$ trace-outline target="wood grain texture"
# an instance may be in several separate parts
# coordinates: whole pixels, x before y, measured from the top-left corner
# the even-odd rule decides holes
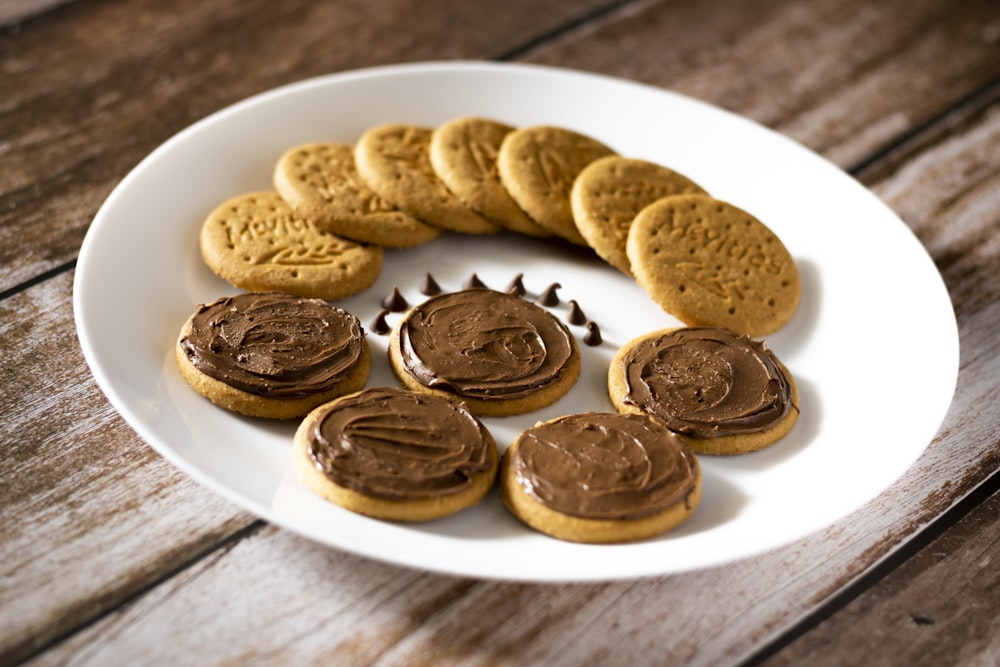
[[[977,478],[992,471],[994,488],[1000,464],[1000,441],[995,430],[1000,394],[998,352],[993,332],[1000,330],[1000,281],[995,280],[1000,262],[1000,106],[1000,94],[982,97],[992,104],[960,110],[941,123],[949,130],[945,138],[936,126],[925,133],[939,138],[939,145],[927,148],[928,136],[917,136],[899,148],[891,161],[901,165],[896,176],[875,188],[912,226],[938,264],[953,299],[960,328],[962,348],[961,371],[952,414],[962,413],[944,424],[944,442],[959,437],[980,442],[982,458],[957,480],[949,477],[927,501],[935,504],[952,495],[960,497]],[[766,661],[766,665],[934,665],[953,664],[994,665],[1000,662],[1000,492],[995,492],[980,506],[841,611]]]
[[[151,450],[128,428],[100,392],[83,359],[73,330],[71,302],[71,271],[0,303],[0,340],[17,342],[17,347],[0,356],[0,403],[9,411],[0,425],[3,455],[0,461],[0,503],[4,516],[0,532],[0,664],[14,660],[114,606],[156,581],[173,568],[194,558],[254,522],[254,518],[192,482]]]
[[[1000,7],[989,0],[972,0],[957,13],[952,4],[938,0],[892,0],[872,4],[824,0],[796,3],[774,0],[679,2],[663,1],[635,3],[597,25],[588,25],[523,55],[526,59],[607,73],[666,87],[728,108],[788,135],[848,169],[893,143],[902,135],[927,122],[961,98],[996,80],[1000,33]]]
[[[3,0],[0,4],[0,26],[12,25],[24,21],[62,4],[69,2],[74,0]]]
[[[342,0],[335,2],[236,0],[159,2],[155,0],[104,0],[65,6],[16,30],[0,31],[0,107],[5,121],[0,125],[0,153],[5,161],[0,183],[0,292],[74,258],[92,216],[117,182],[148,152],[180,129],[226,105],[281,84],[336,71],[395,62],[463,58],[495,58],[603,5],[600,0],[535,3],[528,0],[484,4],[436,0]],[[528,25],[520,18],[528,12],[533,17]]]
[[[1000,492],[995,492],[990,498],[899,568],[861,595],[840,612],[762,664],[774,667],[785,665],[837,665],[843,667],[873,667],[901,665],[1000,665]]]
[[[411,3],[179,3],[180,11],[142,1],[74,3],[1,36],[0,106],[17,127],[0,126],[0,243],[1,291],[72,259],[91,215],[108,189],[151,147],[194,118],[259,89],[331,69],[429,57],[490,57],[534,42],[524,59],[648,80],[719,103],[780,129],[845,165],[865,165],[859,174],[911,226],[942,272],[958,314],[962,354],[956,397],[938,436],[910,471],[877,499],[822,532],[782,549],[720,568],[649,580],[587,585],[526,585],[452,578],[405,570],[331,550],[258,522],[193,484],[139,441],[98,392],[73,336],[69,271],[0,301],[0,338],[15,351],[0,358],[0,400],[4,406],[0,542],[0,665],[44,648],[31,664],[219,663],[436,665],[595,664],[735,664],[754,656],[942,515],[1000,468],[998,420],[1000,361],[999,233],[1000,62],[996,62],[997,4],[972,1],[957,13],[945,2],[887,3],[757,0],[722,7],[717,1],[629,2],[616,11],[587,18],[568,3],[525,17],[518,6],[484,10]],[[994,558],[996,540],[972,529],[996,530],[987,505],[946,537],[964,545],[925,579],[917,563],[787,648],[790,657],[825,654],[852,618],[889,631],[907,621],[883,612],[897,608],[933,621],[935,648],[909,657],[967,654],[967,665],[996,652],[996,643],[951,630],[963,619],[972,629],[995,630],[996,602],[978,593],[970,609],[960,595],[928,608],[934,587],[996,589],[996,570],[988,564],[973,572],[976,553]],[[290,49],[240,41],[271,26]],[[875,641],[879,655],[893,657],[896,644]],[[852,643],[873,639],[859,627]]]

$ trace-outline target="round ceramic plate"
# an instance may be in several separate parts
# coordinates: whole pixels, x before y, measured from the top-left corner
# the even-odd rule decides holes
[[[597,580],[656,575],[718,565],[794,541],[828,525],[870,500],[900,477],[932,440],[950,404],[958,369],[958,333],[947,291],[925,250],[891,209],[839,169],[789,140],[738,116],[667,91],[607,77],[535,66],[454,62],[374,68],[310,80],[259,95],[216,113],[170,139],[128,174],[98,211],[83,245],[76,271],[74,302],[79,341],[99,385],[130,425],[156,450],[191,477],[270,522],[334,547],[392,563],[457,575],[537,581]],[[218,203],[240,192],[269,188],[273,163],[286,148],[310,141],[354,142],[367,127],[391,121],[433,126],[461,115],[489,116],[515,126],[554,124],[588,133],[624,155],[651,160],[685,173],[715,195],[757,215],[781,237],[801,268],[803,290],[800,308],[790,323],[766,341],[795,376],[801,393],[801,417],[790,435],[766,451],[733,458],[702,457],[705,497],[690,521],[658,539],[612,546],[570,544],[533,532],[508,514],[494,491],[481,505],[446,519],[413,526],[377,521],[344,511],[312,494],[296,479],[291,461],[293,423],[274,423],[232,415],[193,393],[174,366],[172,347],[180,327],[197,305],[237,291],[211,273],[200,260],[197,235],[204,218]],[[612,411],[606,395],[607,364],[617,348],[638,334],[678,324],[629,279],[590,255],[511,234],[486,237],[445,236],[419,248],[388,252],[378,283],[363,293],[337,303],[369,323],[394,285],[413,303],[422,277],[429,270],[445,289],[457,289],[475,271],[489,286],[502,289],[520,272],[531,298],[554,281],[564,302],[551,311],[565,319],[567,299],[575,299],[604,334],[602,346],[582,346],[582,376],[572,392],[550,408],[520,417],[484,420],[502,448],[534,422],[577,411]],[[387,337],[369,334],[375,361],[369,386],[396,385],[385,358]]]

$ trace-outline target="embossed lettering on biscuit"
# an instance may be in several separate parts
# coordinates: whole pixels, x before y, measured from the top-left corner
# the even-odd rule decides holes
[[[316,222],[320,229],[359,242],[391,247],[410,247],[424,243],[436,237],[440,231],[395,208],[369,188],[358,172],[354,160],[353,147],[336,143],[309,143],[288,150],[280,157],[275,167],[273,179],[276,190],[295,212]]]
[[[366,288],[374,281],[380,271],[383,253],[380,247],[359,244],[319,229],[315,221],[295,214],[276,192],[259,192],[238,196],[222,204],[209,215],[202,228],[201,249],[206,264],[216,273],[236,286],[252,291],[280,290],[303,296],[336,300]]]
[[[389,124],[371,128],[362,135],[355,147],[355,161],[359,172],[367,185],[381,197],[417,219],[439,228],[462,233],[481,234],[493,233],[499,230],[498,226],[470,208],[452,194],[436,175],[429,159],[429,147],[432,130],[426,127],[403,124]]]
[[[683,195],[661,199],[643,209],[635,219],[629,232],[626,248],[632,269],[639,284],[665,309],[686,324],[726,327],[740,333],[762,335],[774,332],[786,323],[795,312],[800,294],[800,279],[794,260],[779,238],[754,216],[732,205],[705,195]]]

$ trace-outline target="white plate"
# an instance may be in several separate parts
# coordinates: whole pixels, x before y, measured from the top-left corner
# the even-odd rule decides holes
[[[789,140],[740,117],[670,92],[612,78],[535,66],[451,62],[376,68],[309,80],[256,96],[199,121],[158,148],[121,182],[94,218],[77,264],[74,303],[79,340],[98,383],[129,424],[164,457],[203,484],[267,520],[337,548],[394,563],[457,575],[539,581],[598,580],[663,574],[716,565],[788,543],[827,526],[880,493],[909,467],[934,436],[950,403],[959,365],[957,328],[948,294],[929,256],[905,225],[876,197],[831,164]],[[494,493],[479,506],[451,518],[420,525],[399,525],[350,514],[309,493],[295,478],[290,461],[292,424],[277,424],[230,415],[193,393],[172,363],[175,334],[196,305],[236,291],[202,265],[196,239],[204,216],[221,200],[245,191],[269,188],[272,165],[285,148],[309,141],[353,142],[365,128],[388,121],[433,125],[461,115],[484,115],[515,125],[556,124],[588,133],[626,155],[649,159],[684,172],[716,196],[756,214],[782,238],[802,269],[802,305],[790,324],[767,341],[798,380],[802,415],[789,437],[766,451],[735,458],[703,458],[705,498],[690,521],[659,539],[616,546],[572,545],[531,532],[507,514]],[[583,410],[612,410],[605,393],[606,366],[616,348],[639,333],[678,324],[630,280],[597,260],[514,235],[480,238],[449,235],[418,249],[388,252],[383,273],[373,288],[340,304],[369,324],[381,299],[397,284],[411,302],[421,298],[417,289],[424,271],[431,271],[445,289],[456,288],[474,271],[492,287],[503,288],[520,271],[530,292],[559,281],[563,299],[575,299],[601,328],[606,342],[598,348],[582,346],[583,370],[579,384],[555,406],[523,417],[485,420],[502,447],[537,420]],[[386,337],[369,334],[376,360],[369,386],[395,384],[384,357]]]

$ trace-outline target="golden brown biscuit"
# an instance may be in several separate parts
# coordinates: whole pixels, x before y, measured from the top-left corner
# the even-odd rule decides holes
[[[364,132],[355,147],[355,160],[358,171],[369,187],[384,199],[403,211],[424,222],[442,229],[469,234],[486,234],[498,232],[500,227],[462,203],[438,178],[430,162],[429,149],[432,129],[408,124],[387,124],[371,128]]]
[[[360,243],[372,244],[385,247],[404,248],[422,244],[438,236],[441,229],[428,225],[393,207],[368,187],[358,173],[354,162],[353,147],[336,143],[311,143],[294,147],[285,152],[276,163],[273,178],[275,189],[297,214],[315,221],[320,229]]]
[[[539,225],[553,234],[579,245],[588,245],[574,223],[570,203],[570,190],[575,179],[582,169],[594,160],[613,153],[611,149],[593,138],[568,129],[548,126],[534,126],[514,130],[504,138],[497,156],[497,166],[501,181],[515,202]]]
[[[514,515],[536,530],[563,540],[591,543],[612,543],[642,540],[667,532],[687,519],[699,504],[701,492],[701,471],[696,457],[684,440],[649,416],[597,413],[583,413],[558,418],[525,430],[507,450],[502,461],[499,481],[503,502]]]
[[[496,157],[503,139],[515,128],[493,120],[475,117],[461,117],[443,124],[435,129],[431,137],[429,152],[431,163],[437,176],[462,202],[488,219],[510,230],[531,236],[541,237],[550,236],[548,232],[532,220],[514,201],[501,183],[496,163]]]
[[[799,412],[799,395],[793,377],[777,358],[763,343],[721,328],[693,327],[660,330],[638,337],[622,347],[609,365],[608,378],[609,397],[617,410],[624,413],[651,415],[682,436],[701,454],[740,454],[768,447],[787,435],[797,420]]]
[[[319,229],[314,221],[296,214],[275,191],[242,194],[225,202],[212,211],[203,224],[200,236],[201,256],[212,271],[235,286],[250,291],[284,291],[302,296],[333,300],[341,299],[369,287],[378,276],[382,266],[383,252],[381,247],[360,244]]]
[[[773,332],[785,325],[795,312],[800,297],[800,278],[795,262],[779,238],[761,222],[748,213],[732,205],[705,195],[681,195],[662,199],[646,207],[637,215],[630,228],[626,248],[632,271],[637,281],[660,306],[686,324],[724,327],[758,337]]]
[[[353,512],[381,519],[414,522],[447,516],[478,503],[493,486],[498,465],[498,454],[492,435],[461,403],[396,388],[370,388],[316,408],[303,420],[294,437],[294,461],[299,478],[309,488],[324,498]]]
[[[253,293],[226,297],[198,307],[182,328],[175,349],[175,357],[183,377],[200,394],[219,406],[245,415],[277,419],[300,418],[318,405],[364,386],[370,372],[371,354],[360,324],[356,317],[319,299],[308,299],[284,293]]]
[[[574,181],[570,196],[571,206],[575,223],[582,236],[598,255],[627,275],[632,275],[626,251],[628,232],[634,218],[644,207],[666,196],[690,193],[705,194],[702,188],[685,176],[661,165],[643,160],[611,155],[596,160],[585,167]]]
[[[579,377],[580,357],[576,341],[565,325],[548,311],[520,297],[483,288],[474,288],[435,296],[410,309],[392,330],[389,343],[390,364],[397,377],[407,388],[465,402],[474,414],[488,416],[506,416],[530,412],[552,404],[568,392]]]

